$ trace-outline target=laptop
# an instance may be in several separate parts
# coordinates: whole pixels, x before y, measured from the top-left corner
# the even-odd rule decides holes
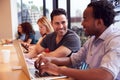
[[[28,59],[24,57],[24,55],[21,44],[20,43],[18,40],[14,40],[13,43],[14,46],[17,53],[20,64],[20,66],[21,66],[23,71],[25,74],[29,79],[30,80],[51,80],[55,79],[66,78],[66,76],[43,76],[45,77],[40,76],[38,71],[37,70],[36,68],[35,70],[34,64],[34,60]]]

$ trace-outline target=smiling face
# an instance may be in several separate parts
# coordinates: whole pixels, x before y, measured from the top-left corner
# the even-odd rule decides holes
[[[101,19],[95,19],[93,15],[93,8],[91,7],[90,7],[86,8],[86,10],[84,12],[83,16],[83,20],[82,24],[86,35],[89,36],[93,36],[94,34],[97,38],[103,31],[102,29],[103,27],[101,24],[102,20],[101,22]],[[102,31],[101,32],[101,30],[102,30]]]
[[[68,24],[67,19],[65,15],[61,14],[61,15],[54,16],[52,22],[51,21],[53,28],[54,26],[54,29],[58,36],[64,36],[67,32],[67,28]]]

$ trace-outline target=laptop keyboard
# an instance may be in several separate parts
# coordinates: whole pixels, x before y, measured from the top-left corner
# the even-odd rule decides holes
[[[50,75],[46,73],[42,74],[40,74],[40,73],[37,69],[33,68],[32,68],[28,70],[30,71],[30,73],[36,78],[48,76],[50,76]]]
[[[35,79],[36,80],[51,80],[61,78],[66,78],[66,76],[59,76],[51,75],[46,73],[42,74],[40,74],[38,70],[34,68],[30,68],[29,70],[31,74]],[[34,80],[34,79],[33,78],[33,80]]]

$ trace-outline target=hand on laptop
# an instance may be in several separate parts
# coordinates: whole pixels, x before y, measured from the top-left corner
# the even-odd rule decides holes
[[[49,57],[45,57],[42,55],[40,55],[38,59],[35,61],[34,65],[36,69],[38,69],[41,74],[44,74],[46,72],[54,75],[58,75],[58,73],[59,67],[58,67],[54,64],[51,63],[51,58]]]
[[[57,75],[59,75],[59,69],[61,68],[56,65],[52,63],[48,62],[46,63],[44,64],[46,65],[41,65],[41,74],[45,73],[46,72],[50,74]]]
[[[50,60],[45,57],[43,56],[45,55],[40,54],[38,58],[35,62],[34,65],[36,69],[40,69],[41,65],[43,65],[45,61],[46,62],[50,62]]]

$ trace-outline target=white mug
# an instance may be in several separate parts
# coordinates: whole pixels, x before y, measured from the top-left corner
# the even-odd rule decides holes
[[[2,51],[1,49],[3,63],[9,63],[10,59],[10,50],[6,49],[3,49]]]

